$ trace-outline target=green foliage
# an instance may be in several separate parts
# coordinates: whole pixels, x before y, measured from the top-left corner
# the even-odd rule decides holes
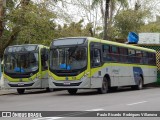
[[[12,0],[14,1],[7,2],[7,5],[5,17],[4,21],[5,25],[5,29],[1,38],[3,39],[3,44],[6,44],[8,40],[12,39],[12,40],[9,45],[14,44],[22,44],[29,43],[49,45],[52,40],[57,38],[64,37],[86,36],[93,36],[92,25],[93,24],[89,23],[85,26],[83,26],[84,22],[83,19],[76,23],[77,22],[72,22],[68,25],[64,23],[64,26],[56,24],[55,19],[57,18],[57,14],[54,12],[47,9],[48,5],[44,2],[35,4],[36,3],[30,2],[26,6],[22,6],[20,3],[16,7],[17,1]]]
[[[6,8],[9,10],[13,9],[17,0],[6,0]]]
[[[80,20],[80,21],[76,23],[74,22],[72,22],[72,23],[68,25],[64,24],[63,28],[61,25],[58,25],[58,26],[55,31],[56,32],[54,37],[53,35],[53,38],[69,37],[86,36],[93,36],[91,35],[93,31],[90,30],[93,28],[93,27],[91,23],[88,23],[85,27],[82,25],[84,21],[82,20]]]
[[[28,43],[42,44],[49,45],[52,40],[58,38],[66,37],[89,36],[100,38],[104,38],[104,25],[99,24],[95,21],[90,21],[87,23],[82,19],[77,22],[69,21],[65,18],[69,18],[67,11],[56,11],[56,4],[59,8],[59,1],[64,4],[68,1],[56,0],[43,0],[39,3],[35,3],[30,0],[6,0],[5,15],[3,19],[4,28],[2,36],[0,36],[2,45],[21,44]],[[142,10],[141,8],[137,10],[128,9],[128,4],[127,0],[109,0],[110,1],[109,11],[109,15],[106,20],[108,20],[107,24],[107,34],[110,40],[115,40],[115,38],[126,38],[130,31],[139,32],[160,32],[160,19],[155,22],[149,23],[146,25],[144,21],[150,16],[150,12],[145,9]],[[105,2],[108,0],[92,0],[92,6],[93,8],[97,7],[101,7],[102,13],[104,13]],[[67,22],[63,26],[62,23],[57,23],[58,19],[62,19]],[[87,7],[87,11],[90,12],[91,7]],[[103,14],[101,19],[105,20]],[[115,16],[115,10],[117,10],[117,14]],[[117,5],[120,5],[118,10]],[[92,20],[96,20],[96,17]],[[27,1],[27,4],[24,3]],[[92,13],[89,14],[92,15]],[[112,5],[112,10],[111,8]]]
[[[92,7],[91,5],[92,9],[96,7],[102,0],[92,0]]]
[[[160,34],[160,23],[151,23],[143,26],[141,26],[140,31],[141,32],[159,32]]]
[[[54,34],[53,28],[54,30],[55,26],[55,25],[53,21],[55,18],[56,17],[54,13],[49,11],[44,4],[38,4],[40,5],[34,4],[33,3],[26,6],[25,9],[20,8],[13,10],[12,11],[12,12],[8,14],[8,17],[10,20],[8,24],[8,26],[11,30],[16,26],[20,26],[20,30],[14,42],[14,44],[17,43],[17,44],[30,43],[37,43],[48,44],[52,38]]]
[[[115,16],[115,26],[118,30],[119,34],[118,37],[121,37],[126,38],[128,34],[130,31],[139,32],[140,29],[143,24],[144,26],[144,19],[148,17],[149,13],[148,11],[137,10],[137,11],[129,9],[130,10],[125,10],[121,11],[118,15]]]

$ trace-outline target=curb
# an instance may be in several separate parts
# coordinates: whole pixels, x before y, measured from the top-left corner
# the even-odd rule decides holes
[[[11,91],[6,89],[0,88],[0,96],[5,95],[12,94],[13,93],[17,93],[15,91]]]

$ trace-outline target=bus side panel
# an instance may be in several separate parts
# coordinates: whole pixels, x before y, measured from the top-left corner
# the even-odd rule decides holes
[[[147,73],[145,74],[144,75],[144,84],[152,83],[157,81],[157,68],[149,68],[150,69],[147,68],[145,69],[148,69],[148,75]]]
[[[48,49],[44,46],[40,48],[39,53],[39,69],[40,67],[39,72],[41,73],[40,78],[41,84],[41,88],[45,88],[49,87],[48,76]],[[46,58],[47,55],[47,60]]]
[[[102,82],[103,78],[102,73],[101,75],[102,71],[101,68],[92,68],[90,74],[91,72],[91,79],[90,77],[91,81],[91,88],[100,88],[102,86]]]
[[[112,74],[115,80],[117,78],[118,83],[115,84],[117,85],[111,84],[111,86],[125,86],[131,84],[132,78],[133,80],[133,75],[131,71],[131,67],[127,66],[122,66],[114,65],[112,69]],[[111,82],[112,84],[112,81]]]
[[[111,83],[111,86],[118,86],[119,83],[118,78],[120,77],[117,76],[115,77],[112,72],[113,70],[111,69],[115,67],[112,66],[108,66],[104,67],[99,67],[98,69],[96,68],[91,69],[91,74],[92,72],[91,79],[91,86],[92,84],[91,88],[98,88],[102,87],[102,81],[105,76],[105,75],[109,75]]]
[[[142,67],[143,75],[142,73],[143,78],[142,78],[144,82],[144,84],[148,83],[152,83],[148,81],[151,81],[150,76],[150,71],[148,67]]]
[[[120,70],[118,66],[113,65],[115,64],[110,64],[112,65],[108,67],[109,71],[110,81],[111,82],[110,86],[118,86],[119,84],[119,74]]]
[[[91,88],[100,88],[102,85],[102,78],[100,77],[92,77],[91,80]]]
[[[157,71],[156,73],[156,68],[152,68],[148,69],[148,67],[135,66],[129,65],[123,65],[115,63],[112,63],[112,65],[109,65],[105,67],[93,68],[91,70],[91,88],[97,88],[101,87],[103,78],[107,73],[110,77],[111,87],[116,86],[123,86],[136,85],[139,79],[140,75],[144,76],[143,77],[144,83],[145,84],[156,82],[156,77]]]
[[[46,70],[47,71],[42,71],[41,78],[42,88],[46,88],[49,87],[48,76],[48,71]]]
[[[111,83],[110,85],[111,87],[116,86],[121,86],[134,85],[135,83],[133,77],[133,72],[132,67],[124,66],[119,66],[116,64],[114,64],[110,65],[112,64],[108,65],[107,67],[100,68],[97,70],[95,68],[91,69],[91,73],[93,74],[91,77],[91,86],[92,84],[91,88],[98,88],[102,86],[102,81],[104,76],[105,78],[105,75],[109,75],[110,79],[110,83]]]

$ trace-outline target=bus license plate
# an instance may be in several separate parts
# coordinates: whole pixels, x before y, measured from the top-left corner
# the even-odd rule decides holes
[[[18,83],[18,86],[24,86],[24,83]]]
[[[64,85],[70,85],[70,82],[64,82]]]

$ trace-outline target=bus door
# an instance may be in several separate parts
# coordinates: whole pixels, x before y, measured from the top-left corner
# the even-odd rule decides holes
[[[101,71],[102,61],[102,48],[100,43],[91,43],[90,46],[90,57],[91,65],[90,63],[91,67],[90,69],[91,79],[91,88],[95,88],[103,86],[102,85],[102,80],[103,80]]]
[[[48,86],[48,49],[44,47],[40,49],[42,50],[39,52],[41,52],[40,57],[41,55],[41,66],[40,64],[41,68],[40,66],[41,70],[41,87],[44,88]]]
[[[2,75],[1,70],[2,70],[1,67],[1,57],[0,60],[0,81],[1,79],[1,73]]]

